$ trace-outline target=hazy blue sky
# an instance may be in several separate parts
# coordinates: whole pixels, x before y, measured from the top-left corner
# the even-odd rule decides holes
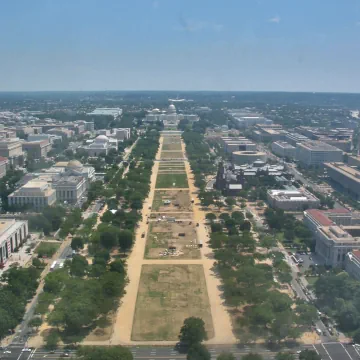
[[[210,90],[278,90],[301,91],[337,91],[360,92],[360,0],[0,0],[0,90],[135,90],[139,89]]]

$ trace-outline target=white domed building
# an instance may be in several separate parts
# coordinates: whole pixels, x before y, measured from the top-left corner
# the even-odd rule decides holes
[[[168,114],[176,114],[176,108],[174,104],[170,104],[168,108]]]
[[[92,143],[86,146],[82,147],[82,149],[86,151],[90,157],[96,157],[102,154],[103,154],[107,155],[109,150],[114,147],[117,151],[117,145],[118,143],[116,139],[110,139],[105,135],[100,135],[96,137]]]

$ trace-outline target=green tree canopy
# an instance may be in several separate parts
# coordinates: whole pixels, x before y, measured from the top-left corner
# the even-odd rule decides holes
[[[80,358],[84,360],[133,360],[133,356],[129,348],[121,346],[97,347],[99,346],[85,346],[78,349],[76,354],[77,358]]]
[[[317,351],[307,349],[302,351],[301,352],[299,356],[299,360],[321,360],[321,356],[320,355],[315,352]]]
[[[194,317],[190,317],[185,319],[182,328],[181,328],[179,337],[180,341],[190,347],[195,344],[200,344],[203,340],[207,340],[207,334],[205,329],[205,325],[204,321],[200,318]]]
[[[187,360],[209,360],[211,359],[211,355],[210,353],[205,346],[199,343],[195,343],[189,348],[187,356]]]
[[[217,360],[236,360],[235,356],[232,353],[228,352],[222,352],[219,356],[218,354]]]

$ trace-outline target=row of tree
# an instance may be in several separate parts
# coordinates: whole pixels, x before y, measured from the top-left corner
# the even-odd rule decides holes
[[[32,266],[27,268],[20,268],[14,267],[4,272],[0,279],[0,339],[10,334],[14,329],[22,320],[28,300],[32,298],[36,291],[40,274],[41,271]]]

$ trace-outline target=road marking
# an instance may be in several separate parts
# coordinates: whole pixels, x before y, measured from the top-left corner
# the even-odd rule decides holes
[[[358,350],[357,351],[357,346],[353,346],[354,349],[359,356],[360,358],[360,354]]]
[[[351,360],[353,360],[353,359],[347,350],[342,343],[340,343],[343,348]]]
[[[327,350],[324,345],[325,344],[321,344],[325,351],[328,356],[329,356],[330,360],[332,360],[332,358]]]
[[[317,354],[319,355],[319,353],[315,346],[316,345],[312,345]]]

